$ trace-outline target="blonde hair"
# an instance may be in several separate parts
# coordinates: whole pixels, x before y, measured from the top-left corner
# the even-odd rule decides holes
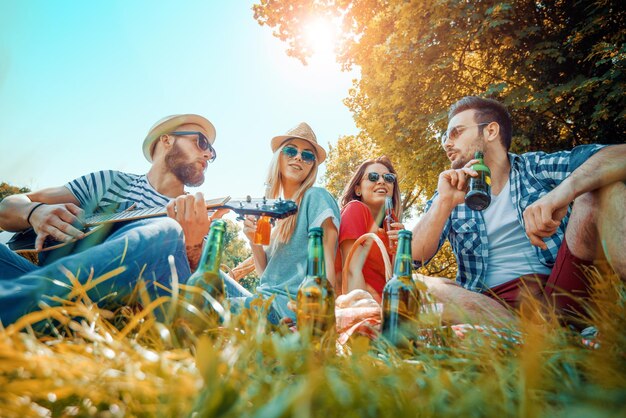
[[[282,184],[282,174],[280,170],[279,158],[283,148],[291,142],[291,138],[283,142],[274,153],[270,164],[266,181],[266,190],[265,194],[267,199],[275,199],[280,197],[283,191]],[[295,215],[277,221],[272,233],[272,238],[281,243],[287,243],[290,239],[295,229],[299,213]],[[318,159],[316,159],[309,173],[291,198],[299,207],[306,191],[313,186],[316,180],[318,168]]]

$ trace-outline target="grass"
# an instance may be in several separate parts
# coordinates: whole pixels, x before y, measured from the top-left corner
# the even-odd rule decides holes
[[[272,327],[255,308],[233,317],[226,326],[213,329],[196,341],[185,337],[170,319],[160,322],[153,316],[158,309],[168,312],[169,298],[142,303],[145,308],[123,308],[115,312],[97,308],[83,293],[63,305],[28,315],[16,325],[0,330],[0,416],[5,417],[76,416],[120,417],[239,416],[268,417],[378,417],[385,416],[464,417],[469,416],[574,417],[626,417],[626,292],[624,284],[614,276],[589,273],[594,289],[592,319],[598,330],[598,349],[582,345],[580,334],[558,325],[554,317],[538,314],[532,301],[522,311],[519,323],[507,331],[520,333],[521,344],[479,332],[470,332],[463,339],[449,338],[440,346],[423,343],[410,353],[396,351],[380,341],[353,335],[346,350],[351,353],[325,357],[307,347],[287,326]],[[54,326],[44,334],[32,328],[44,316],[54,318]]]

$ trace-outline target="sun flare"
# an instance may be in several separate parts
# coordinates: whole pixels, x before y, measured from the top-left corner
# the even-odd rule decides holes
[[[338,38],[339,31],[338,24],[327,18],[319,17],[310,21],[304,28],[304,38],[308,47],[312,52],[313,54],[328,55],[332,55],[334,54]]]

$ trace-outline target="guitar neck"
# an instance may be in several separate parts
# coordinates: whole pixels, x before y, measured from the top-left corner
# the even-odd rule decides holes
[[[109,223],[131,220],[142,219],[146,218],[163,216],[167,214],[165,207],[158,207],[154,208],[151,208],[135,210],[130,211],[113,213],[95,214],[90,216],[85,219],[85,226],[94,226],[102,224]]]
[[[230,201],[230,197],[209,200],[205,202],[207,209],[214,210],[225,208],[232,210],[241,216],[245,215],[268,216],[274,218],[281,219],[296,213],[297,211],[297,205],[292,201],[257,199],[248,199],[244,201]],[[90,227],[110,223],[163,216],[167,214],[166,207],[158,207],[124,211],[115,213],[94,214],[86,218],[84,225]]]
[[[86,218],[84,225],[88,227],[108,223],[149,218],[154,217],[165,216],[167,211],[165,206],[158,207],[124,211],[113,213],[108,213],[94,214]],[[214,199],[205,201],[207,209],[215,209],[222,208],[230,200],[230,196]]]

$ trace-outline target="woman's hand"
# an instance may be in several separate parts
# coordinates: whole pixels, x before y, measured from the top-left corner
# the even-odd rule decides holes
[[[250,215],[246,215],[244,219],[243,231],[245,235],[250,242],[251,245],[254,245],[254,240],[256,229],[257,218],[254,216]]]
[[[398,238],[398,234],[400,230],[405,229],[404,225],[399,222],[395,222],[391,224],[391,230],[387,231],[388,238],[389,240],[390,246],[394,247],[397,246]]]

